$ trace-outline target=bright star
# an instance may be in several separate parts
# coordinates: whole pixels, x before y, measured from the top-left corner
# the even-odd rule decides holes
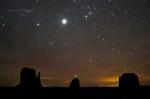
[[[62,19],[62,24],[65,25],[67,24],[67,19]]]
[[[37,23],[37,26],[40,26],[40,23]]]

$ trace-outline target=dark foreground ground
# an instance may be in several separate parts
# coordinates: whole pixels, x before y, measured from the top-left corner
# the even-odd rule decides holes
[[[43,88],[39,89],[29,89],[25,90],[13,88],[2,88],[1,86],[0,91],[0,99],[7,99],[5,98],[12,99],[17,99],[15,98],[24,99],[22,98],[27,99],[33,98],[36,99],[150,99],[150,87],[141,87],[135,92],[130,91],[130,90],[125,92],[119,91],[121,90],[117,87],[82,87],[78,89],[74,89],[61,87]]]

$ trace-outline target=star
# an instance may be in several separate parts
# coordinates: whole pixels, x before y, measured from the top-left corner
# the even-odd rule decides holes
[[[92,15],[92,11],[90,11],[89,10],[88,15]]]
[[[127,9],[126,11],[125,9],[124,14],[127,15],[128,13]]]
[[[79,76],[76,74],[75,73],[74,78],[77,78]]]
[[[110,43],[107,41],[105,41],[105,44],[108,45]]]
[[[137,50],[137,47],[134,47],[134,50]]]
[[[62,24],[65,25],[66,25],[68,21],[67,20],[65,17],[63,20],[62,18]]]
[[[40,26],[40,23],[37,23],[37,26]]]
[[[89,16],[85,15],[85,19],[86,18]]]
[[[2,24],[3,28],[5,25],[6,24]]]
[[[106,38],[102,38],[103,42],[105,39]]]
[[[134,53],[131,52],[129,52],[129,56],[130,56]]]
[[[53,47],[53,41],[50,41],[49,44],[50,47]]]
[[[114,48],[111,49],[114,53],[115,49]]]
[[[93,63],[93,59],[89,59],[89,63]]]

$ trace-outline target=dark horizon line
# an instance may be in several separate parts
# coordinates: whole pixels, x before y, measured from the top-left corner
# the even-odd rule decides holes
[[[119,88],[119,86],[80,86],[80,88]],[[69,88],[69,86],[42,86],[42,88]],[[17,86],[0,86],[0,88],[15,88]],[[140,85],[140,87],[150,87],[150,85]]]

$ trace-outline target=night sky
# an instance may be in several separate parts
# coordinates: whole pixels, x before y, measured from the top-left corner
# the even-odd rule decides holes
[[[41,81],[44,86],[68,86],[71,79],[77,74],[80,80],[81,86],[118,86],[118,77],[125,72],[133,72],[137,74],[140,79],[140,83],[143,85],[150,85],[150,0],[0,0],[0,86],[14,86],[18,84],[20,72],[22,67],[29,67],[41,72]]]

